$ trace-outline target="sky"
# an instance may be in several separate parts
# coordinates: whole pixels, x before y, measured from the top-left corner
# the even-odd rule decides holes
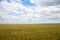
[[[34,24],[47,23],[60,23],[60,0],[0,0],[0,24]]]

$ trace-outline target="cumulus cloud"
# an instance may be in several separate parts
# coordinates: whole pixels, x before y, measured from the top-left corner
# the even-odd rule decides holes
[[[35,3],[40,5],[43,6],[51,6],[60,5],[60,0],[34,0]]]
[[[32,6],[26,7],[29,5],[26,6],[21,3],[21,0],[9,0],[10,2],[10,3],[6,1],[8,0],[2,0],[4,1],[0,1],[0,23],[6,23],[4,24],[9,23],[60,23],[59,19],[60,21],[60,8],[59,4],[60,6],[59,0],[49,0],[51,1],[47,0],[32,0],[29,2],[37,4],[35,5],[37,6]]]

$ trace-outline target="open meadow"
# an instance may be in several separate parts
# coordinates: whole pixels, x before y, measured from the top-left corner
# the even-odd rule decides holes
[[[60,24],[0,24],[0,40],[60,40]]]

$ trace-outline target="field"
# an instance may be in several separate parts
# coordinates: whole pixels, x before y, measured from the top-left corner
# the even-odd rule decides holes
[[[60,24],[0,24],[0,40],[60,40]]]

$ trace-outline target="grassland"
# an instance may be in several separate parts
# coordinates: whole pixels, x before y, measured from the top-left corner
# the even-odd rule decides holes
[[[0,24],[0,40],[60,40],[60,24]]]

